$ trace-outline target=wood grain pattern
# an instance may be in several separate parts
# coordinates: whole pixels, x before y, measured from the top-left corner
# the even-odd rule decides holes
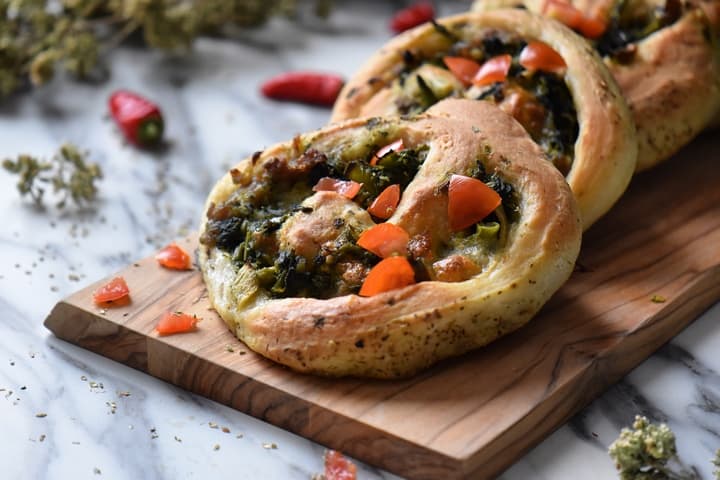
[[[529,325],[484,349],[443,363],[416,377],[403,381],[329,380],[294,373],[248,351],[229,332],[209,307],[199,271],[177,272],[160,269],[150,257],[122,271],[132,291],[132,304],[102,312],[92,304],[91,293],[101,281],[65,299],[54,308],[45,323],[57,336],[118,361],[393,472],[415,479],[458,478],[492,478],[691,322],[720,295],[720,139],[707,136],[697,140],[668,163],[635,178],[629,191],[609,215],[586,233],[578,270]],[[203,317],[198,333],[160,337],[152,330],[160,314],[175,309]],[[667,298],[663,304],[650,301],[654,294]]]

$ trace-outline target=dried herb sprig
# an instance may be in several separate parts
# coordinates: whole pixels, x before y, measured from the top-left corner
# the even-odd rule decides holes
[[[715,457],[713,460],[713,465],[718,468],[716,468],[713,473],[715,475],[716,479],[716,480],[720,480],[720,447],[716,452]]]
[[[77,206],[93,201],[97,194],[97,188],[95,182],[103,176],[99,165],[85,161],[87,154],[74,145],[67,143],[62,145],[57,153],[49,160],[43,160],[33,156],[24,154],[19,155],[16,160],[8,159],[3,160],[2,165],[4,169],[11,173],[19,175],[17,187],[22,196],[29,195],[38,206],[42,206],[47,186],[52,186],[53,192],[61,195],[56,205],[62,209],[70,198]]]
[[[28,83],[37,86],[49,82],[58,67],[80,78],[90,75],[98,64],[101,54],[112,48],[134,33],[138,32],[149,47],[170,50],[187,50],[199,35],[222,35],[229,28],[244,28],[262,24],[275,14],[294,15],[297,10],[297,0],[25,0],[0,0],[0,97],[11,93]],[[331,0],[315,0],[316,11],[319,15],[326,14]]]
[[[618,439],[609,446],[609,454],[615,462],[621,480],[699,480],[696,474],[685,470],[677,471],[671,467],[671,463],[679,463],[676,446],[675,435],[666,424],[654,425],[644,416],[636,416],[631,429],[623,428]]]

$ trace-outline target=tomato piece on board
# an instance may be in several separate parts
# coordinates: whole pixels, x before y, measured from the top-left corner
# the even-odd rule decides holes
[[[538,70],[550,72],[559,72],[566,68],[566,63],[560,54],[544,42],[536,41],[530,41],[523,49],[520,54],[519,63],[528,70]]]
[[[400,184],[394,184],[387,187],[379,194],[368,208],[368,212],[375,217],[385,220],[389,218],[395,211],[399,203],[401,195]]]
[[[557,0],[548,0],[543,11],[543,14],[560,22],[572,29],[578,29],[584,20],[584,16],[582,12],[569,3]]]
[[[509,54],[505,54],[494,57],[483,63],[477,73],[473,78],[472,83],[478,86],[482,86],[492,84],[492,83],[505,81],[512,63],[512,58]]]
[[[402,138],[383,147],[378,150],[370,161],[370,165],[375,166],[381,158],[388,154],[392,152],[398,152],[404,150],[404,144]]]
[[[364,296],[372,296],[377,294],[411,285],[415,283],[415,274],[413,268],[405,256],[392,256],[382,260],[371,269],[360,290],[359,295]]]
[[[356,480],[356,466],[339,452],[334,450],[328,450],[325,454],[325,469],[324,474],[325,480]]]
[[[115,302],[129,299],[129,288],[123,277],[115,277],[106,284],[102,286],[93,293],[93,299],[96,304],[103,305],[109,302]]]
[[[161,266],[169,269],[180,270],[188,270],[192,269],[192,264],[190,256],[187,252],[176,244],[172,243],[161,250],[156,254],[155,258]]]
[[[195,330],[197,324],[200,319],[194,315],[191,315],[180,312],[166,312],[159,321],[156,327],[156,331],[161,335],[168,335],[180,333],[190,332]]]
[[[472,84],[474,78],[480,69],[480,65],[474,60],[462,57],[445,56],[443,61],[453,75],[464,84],[468,86]]]
[[[401,255],[403,256],[407,254],[407,246],[409,242],[409,234],[401,227],[391,223],[381,223],[370,228],[364,231],[357,240],[357,244],[367,250],[382,258],[387,258],[393,255]]]
[[[452,175],[450,180],[449,189],[448,215],[451,230],[460,231],[471,226],[484,218],[494,211],[501,203],[500,195],[480,180],[470,177],[459,175]]]
[[[350,199],[354,198],[360,190],[363,184],[350,180],[347,181],[336,179],[329,177],[322,177],[313,188],[313,191],[333,191]]]

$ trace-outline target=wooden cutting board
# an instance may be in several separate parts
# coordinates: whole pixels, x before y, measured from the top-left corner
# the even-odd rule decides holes
[[[44,323],[58,337],[393,472],[415,479],[492,478],[671,338],[720,297],[720,137],[709,134],[697,140],[668,163],[635,178],[630,189],[608,216],[586,233],[577,271],[528,326],[488,347],[447,362],[406,381],[331,380],[294,373],[247,350],[230,333],[209,306],[199,271],[175,272],[159,268],[151,256],[120,271],[133,291],[131,305],[102,311],[92,304],[91,294],[105,279],[59,302]],[[158,318],[166,311],[193,312],[204,319],[196,333],[159,338],[153,330]],[[187,239],[184,246],[194,248],[194,240]]]

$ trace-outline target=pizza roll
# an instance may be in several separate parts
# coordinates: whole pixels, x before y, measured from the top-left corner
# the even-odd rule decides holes
[[[484,345],[526,323],[570,275],[580,247],[581,225],[576,204],[562,175],[544,158],[540,149],[513,118],[488,103],[465,100],[446,100],[413,118],[355,119],[302,135],[243,160],[217,183],[209,196],[201,230],[199,259],[211,302],[233,333],[257,353],[298,371],[330,376],[393,378],[409,376],[445,358],[455,356]],[[375,206],[388,190],[397,190],[398,196],[380,209]]]
[[[426,24],[396,37],[378,51],[347,83],[337,100],[332,115],[333,121],[366,116],[417,113],[442,98],[459,97],[493,102],[512,115],[525,127],[547,156],[566,177],[578,203],[585,230],[610,209],[627,187],[635,167],[637,145],[633,121],[619,89],[597,55],[571,31],[540,16],[518,10],[508,10],[483,13],[469,13],[443,19],[437,24]]]
[[[485,11],[497,8],[518,6],[556,18],[584,35],[598,51],[621,88],[635,119],[639,143],[637,171],[645,170],[668,158],[705,128],[720,112],[720,50],[718,46],[718,30],[720,19],[720,0],[549,0],[476,0],[473,10]]]

